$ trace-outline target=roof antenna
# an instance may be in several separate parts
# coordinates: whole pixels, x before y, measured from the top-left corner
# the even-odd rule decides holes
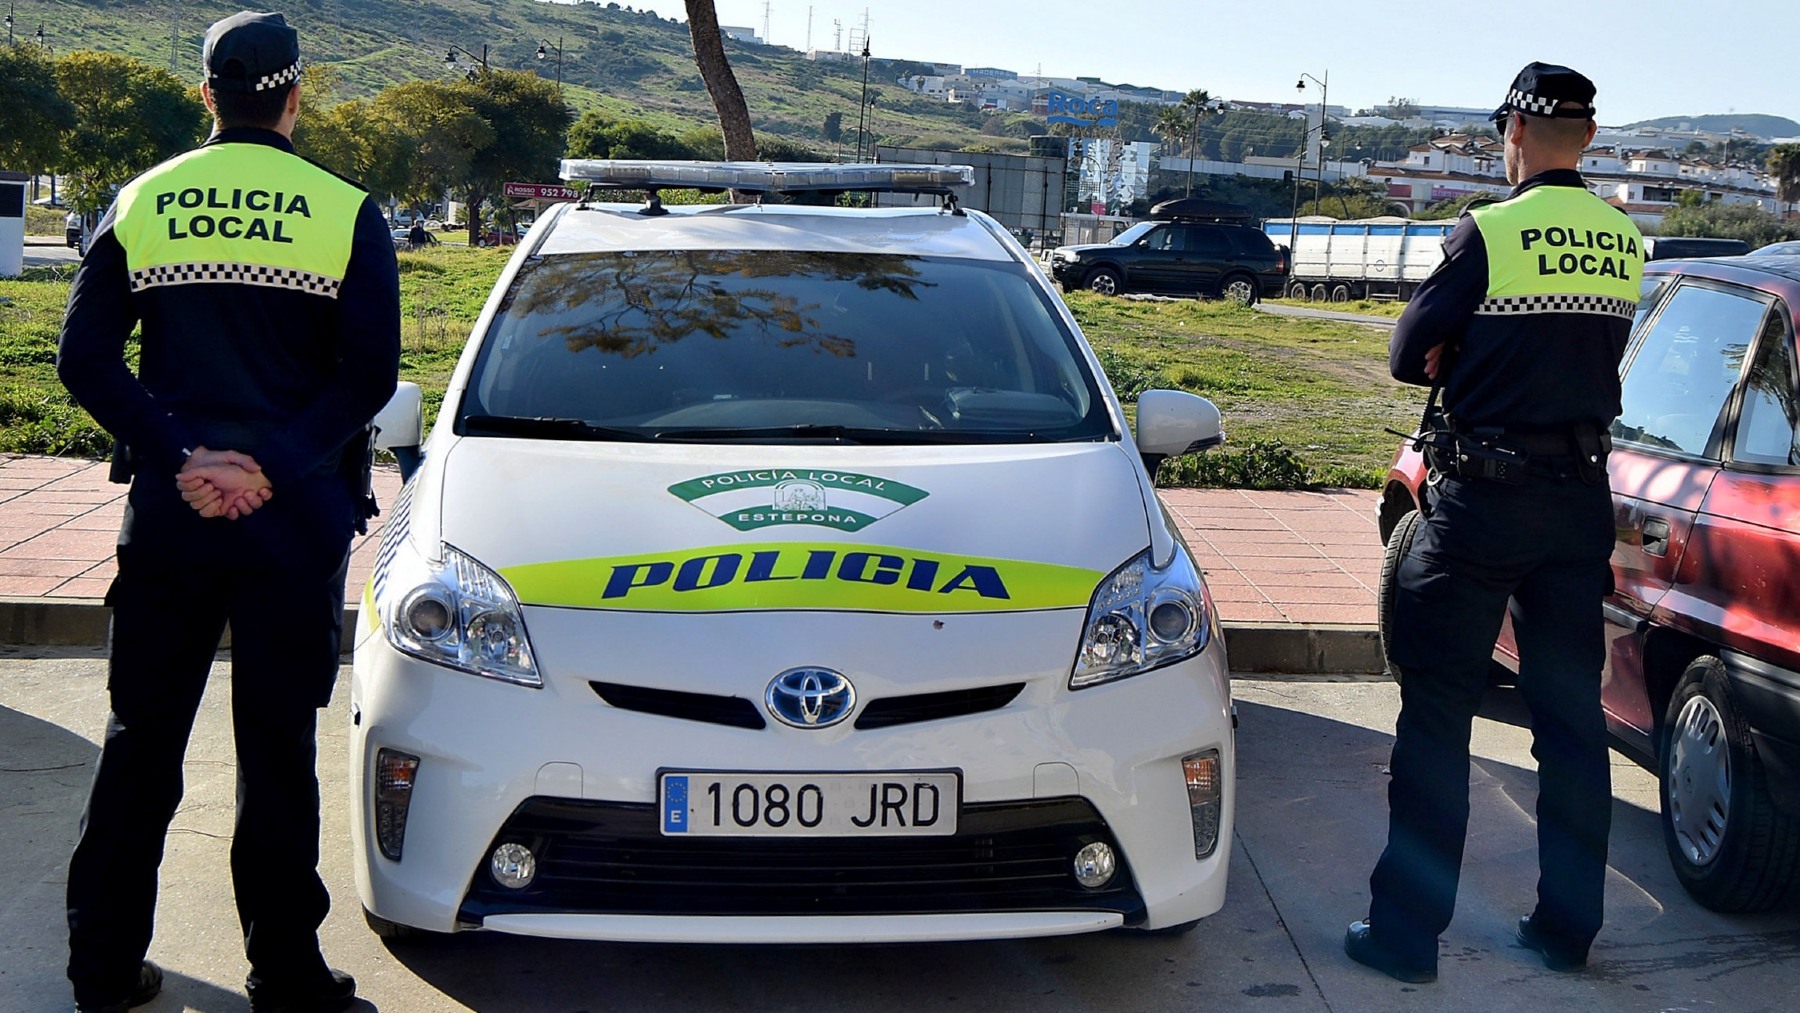
[[[663,207],[660,197],[660,192],[656,189],[649,189],[646,204],[639,212],[643,216],[660,216],[670,213]]]
[[[955,216],[966,216],[964,211],[959,206],[956,195],[953,192],[947,191],[943,195],[944,199],[943,204],[940,210],[945,211]]]

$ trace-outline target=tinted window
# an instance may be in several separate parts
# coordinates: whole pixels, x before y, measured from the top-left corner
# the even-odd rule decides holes
[[[1234,247],[1240,255],[1266,255],[1273,252],[1273,243],[1265,233],[1247,229],[1233,229],[1228,232]]]
[[[1800,465],[1800,406],[1796,403],[1800,393],[1800,378],[1796,372],[1792,338],[1785,321],[1785,313],[1770,313],[1754,360],[1747,376],[1733,450],[1734,459],[1744,462],[1775,465]]]
[[[1148,248],[1157,251],[1178,251],[1186,248],[1182,241],[1184,230],[1177,228],[1167,227],[1154,230],[1148,237]]]
[[[687,430],[765,430],[799,426],[842,427],[895,442],[1049,441],[1108,437],[1114,431],[1073,336],[1018,264],[855,254],[758,250],[598,253],[529,260],[521,269],[481,347],[463,414],[575,420],[641,437],[676,438]]]
[[[1187,234],[1186,248],[1189,253],[1201,258],[1224,258],[1228,253],[1228,242],[1219,228],[1204,226],[1188,226],[1185,230]]]
[[[1765,302],[1717,289],[1688,284],[1674,290],[1633,354],[1622,381],[1622,413],[1611,429],[1615,439],[1696,455],[1716,454],[1722,412],[1752,340],[1764,322]]]
[[[1145,236],[1151,230],[1156,227],[1156,223],[1148,222],[1141,222],[1123,231],[1109,241],[1110,245],[1129,246]]]

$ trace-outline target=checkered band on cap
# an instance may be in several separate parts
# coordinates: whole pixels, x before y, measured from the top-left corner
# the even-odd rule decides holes
[[[1520,109],[1528,113],[1547,116],[1553,113],[1559,103],[1558,99],[1543,98],[1515,89],[1509,90],[1507,104]]]
[[[1636,301],[1585,294],[1550,294],[1491,298],[1485,299],[1476,309],[1477,315],[1513,315],[1559,313],[1589,314],[1621,317],[1629,320],[1635,315]]]
[[[273,74],[263,76],[253,85],[253,90],[258,92],[279,87],[299,79],[301,75],[301,66],[299,62],[295,63]]]
[[[192,262],[154,266],[131,271],[130,286],[133,292],[155,287],[191,284],[239,284],[286,289],[332,298],[338,297],[341,279],[289,268],[281,268],[255,264],[223,262]]]

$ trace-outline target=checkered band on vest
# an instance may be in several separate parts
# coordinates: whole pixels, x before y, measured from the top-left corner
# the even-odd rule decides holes
[[[1481,302],[1475,312],[1479,315],[1512,315],[1558,313],[1569,313],[1614,316],[1630,319],[1635,315],[1636,303],[1631,300],[1585,294],[1549,294],[1488,298]]]
[[[1558,104],[1559,99],[1541,98],[1532,94],[1513,89],[1509,91],[1508,104],[1529,113],[1541,115],[1548,115],[1552,113]]]
[[[288,289],[331,298],[338,296],[341,279],[329,277],[295,269],[253,264],[221,262],[194,262],[154,266],[131,271],[130,285],[133,292],[155,287],[172,285],[229,283]]]

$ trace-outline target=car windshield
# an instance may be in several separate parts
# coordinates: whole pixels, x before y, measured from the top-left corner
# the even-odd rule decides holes
[[[1127,229],[1109,241],[1109,245],[1124,246],[1129,246],[1145,236],[1158,222],[1141,222]]]
[[[612,252],[544,257],[523,264],[485,338],[470,380],[457,431],[469,435],[530,435],[544,438],[729,442],[1006,443],[1111,439],[1116,433],[1074,337],[1020,264],[841,252],[753,251]]]

